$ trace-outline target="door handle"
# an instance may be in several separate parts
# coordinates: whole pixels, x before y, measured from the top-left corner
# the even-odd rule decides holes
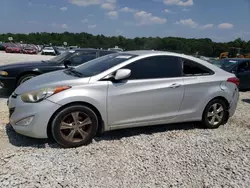
[[[171,88],[177,88],[181,86],[181,84],[175,83],[169,86]]]

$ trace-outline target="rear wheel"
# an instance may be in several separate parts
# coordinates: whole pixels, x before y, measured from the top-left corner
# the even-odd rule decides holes
[[[80,146],[89,144],[91,142],[97,131],[98,125],[98,119],[95,113],[89,108],[85,106],[79,105],[74,105],[66,108],[62,110],[57,114],[52,122],[52,133],[53,137],[57,143],[66,148],[74,147],[78,147]]]
[[[203,116],[202,121],[205,127],[210,128],[218,128],[218,127],[226,122],[227,122],[228,114],[227,110],[227,106],[224,100],[220,99],[215,99],[211,101],[210,101],[206,107],[203,113]]]
[[[30,79],[38,75],[34,74],[27,74],[25,75],[24,75],[18,79],[17,83],[17,87],[18,86]]]

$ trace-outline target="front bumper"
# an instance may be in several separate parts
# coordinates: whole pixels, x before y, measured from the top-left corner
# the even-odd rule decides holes
[[[14,77],[6,77],[0,76],[0,87],[2,87],[8,89],[14,89],[16,85],[16,78]]]
[[[19,96],[14,97],[10,96],[8,101],[8,105],[10,114],[10,123],[16,132],[23,135],[35,138],[48,138],[47,131],[47,127],[50,119],[55,112],[56,110],[60,108],[60,105],[54,103],[47,100],[42,101],[38,103],[23,103]],[[21,121],[29,117],[33,117],[32,121],[27,125],[17,125],[15,124]]]

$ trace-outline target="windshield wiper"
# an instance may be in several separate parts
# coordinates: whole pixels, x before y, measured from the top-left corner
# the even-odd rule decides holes
[[[83,75],[83,74],[77,71],[73,68],[70,68],[65,71],[71,75],[79,77],[82,77]]]

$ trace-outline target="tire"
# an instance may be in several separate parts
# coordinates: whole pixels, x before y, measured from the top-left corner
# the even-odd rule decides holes
[[[18,79],[16,87],[17,86],[18,86],[25,82],[26,81],[32,78],[37,76],[37,74],[26,74],[22,76]]]
[[[51,130],[53,138],[58,144],[65,148],[79,147],[80,146],[87,145],[91,142],[97,131],[98,127],[98,119],[95,113],[89,108],[85,106],[81,105],[73,105],[68,107],[67,107],[57,113],[52,122]],[[83,122],[85,121],[90,122],[81,127],[81,123]],[[79,118],[75,118],[79,121],[74,121],[74,116]]]
[[[228,116],[227,105],[225,101],[221,99],[214,99],[208,103],[203,113],[202,120],[202,124],[207,128],[213,129],[217,128],[222,125],[226,123],[228,119]]]

